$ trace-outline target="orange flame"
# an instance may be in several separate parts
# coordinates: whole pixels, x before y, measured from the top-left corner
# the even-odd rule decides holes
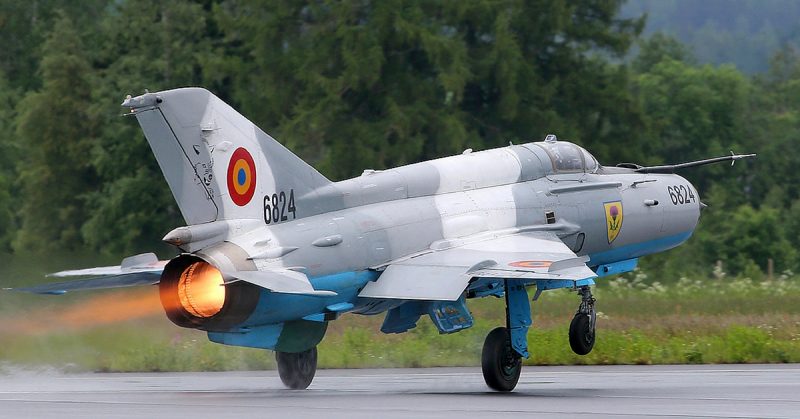
[[[185,310],[196,317],[205,318],[211,317],[221,310],[225,302],[226,293],[221,272],[216,268],[205,262],[194,262],[182,272],[178,285],[178,294],[181,304]]]

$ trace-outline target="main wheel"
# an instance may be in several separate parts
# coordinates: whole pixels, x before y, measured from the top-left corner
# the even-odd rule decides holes
[[[504,327],[499,327],[494,329],[487,335],[482,352],[482,371],[486,384],[492,389],[497,391],[508,392],[514,389],[518,382],[520,376],[522,364],[520,355],[512,349],[508,330]]]
[[[569,340],[572,350],[579,355],[586,355],[592,351],[595,341],[595,331],[590,324],[590,319],[588,315],[580,313],[577,313],[570,324],[569,333]]]
[[[313,379],[316,371],[317,363],[317,350],[315,346],[314,348],[298,353],[276,352],[276,358],[280,379],[287,388],[294,389],[305,389],[309,386]]]

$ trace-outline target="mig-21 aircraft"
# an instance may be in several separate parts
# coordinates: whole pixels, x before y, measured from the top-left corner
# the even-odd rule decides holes
[[[703,205],[695,188],[684,178],[673,173],[678,169],[753,156],[734,155],[676,165],[647,167],[630,164],[604,167],[584,148],[549,135],[542,141],[447,157],[386,170],[365,170],[360,177],[333,183],[210,92],[201,88],[184,88],[125,98],[122,106],[138,120],[186,222],[162,238],[182,251],[170,261],[159,261],[153,253],[128,257],[118,266],[59,272],[56,277],[86,276],[90,278],[20,289],[34,293],[59,294],[67,291],[157,284],[166,316],[178,326],[203,330],[214,343],[275,350],[280,379],[289,389],[308,388],[317,369],[317,344],[323,339],[328,323],[345,313],[368,315],[386,313],[381,332],[402,333],[414,328],[422,316],[428,316],[440,333],[454,333],[473,326],[466,300],[491,296],[505,299],[506,323],[487,334],[481,358],[484,380],[493,390],[510,391],[518,384],[523,358],[528,358],[527,333],[532,321],[527,287],[535,287],[534,301],[546,290],[566,288],[577,291],[579,305],[569,328],[569,343],[575,354],[588,355],[595,343],[596,313],[591,288],[596,278],[634,270],[639,257],[676,247],[692,236]]]

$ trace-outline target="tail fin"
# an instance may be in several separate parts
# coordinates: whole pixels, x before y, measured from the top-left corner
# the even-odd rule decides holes
[[[306,214],[298,200],[331,182],[321,174],[210,92],[201,88],[182,88],[127,98],[122,105],[135,114],[182,213],[188,225],[235,219],[262,219],[269,224],[302,217]]]

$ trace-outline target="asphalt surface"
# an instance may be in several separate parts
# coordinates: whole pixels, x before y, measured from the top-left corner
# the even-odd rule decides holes
[[[423,418],[565,417],[800,417],[800,365],[720,365],[716,366],[626,366],[526,367],[516,390],[508,394],[489,392],[485,386],[479,368],[320,370],[308,391],[284,390],[275,372],[173,373],[124,374],[62,374],[51,372],[7,371],[0,375],[0,417],[21,418],[116,418],[125,417],[216,418],[239,417],[279,418]]]

